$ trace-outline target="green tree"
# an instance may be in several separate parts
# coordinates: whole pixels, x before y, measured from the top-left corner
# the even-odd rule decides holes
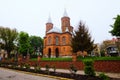
[[[110,32],[113,36],[115,36],[120,40],[120,15],[116,15],[118,16],[115,18],[114,17],[115,21],[113,25],[110,26],[113,28]],[[118,41],[117,40],[116,44],[120,52],[120,41]]]
[[[115,21],[113,25],[110,26],[113,28],[110,32],[113,36],[120,37],[120,15],[116,15],[118,16],[115,18],[114,17]]]
[[[89,31],[88,33],[88,28],[85,27],[85,23],[84,25],[81,21],[78,28],[78,31],[77,29],[73,35],[72,40],[71,44],[72,42],[72,46],[71,46],[73,50],[74,54],[75,53],[79,51],[83,51],[81,52],[85,51],[89,53],[95,48],[93,46],[94,40],[91,40],[91,37]]]
[[[34,51],[35,53],[39,48],[39,50],[42,54],[43,50],[43,39],[41,37],[35,36],[30,36],[30,44],[32,48]]]
[[[20,32],[19,37],[19,53],[23,55],[24,56],[26,56],[28,52],[30,49],[30,44],[29,37],[28,33],[24,32]]]
[[[7,27],[4,27],[0,26],[0,38],[4,44],[4,48],[7,52],[8,53],[8,57],[10,57],[10,52],[14,49],[15,45],[14,43],[17,39],[18,35],[18,33],[16,29],[11,29]]]

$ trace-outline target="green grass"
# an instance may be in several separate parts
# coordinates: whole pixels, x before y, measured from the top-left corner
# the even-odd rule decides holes
[[[29,60],[33,61],[37,61],[37,58],[32,58]]]
[[[72,58],[41,58],[41,61],[72,61]],[[34,61],[37,61],[37,58],[33,58],[30,60]]]
[[[42,61],[72,61],[72,58],[41,58]]]
[[[88,57],[82,58],[84,57],[78,57],[77,60],[79,61],[83,60],[81,61],[91,59],[95,61],[100,60],[120,60],[120,56],[116,57]]]
[[[120,60],[120,56],[116,57],[84,57],[86,58],[81,57],[77,57],[77,61],[91,60],[91,59],[95,61],[102,60]],[[41,61],[72,61],[72,58],[41,58]],[[33,58],[30,60],[34,61],[37,61],[37,58]]]

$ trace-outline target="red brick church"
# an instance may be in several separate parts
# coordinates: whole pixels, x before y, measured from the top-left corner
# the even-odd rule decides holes
[[[71,56],[72,54],[71,41],[73,30],[73,28],[70,24],[70,19],[67,14],[66,10],[65,10],[62,18],[61,19],[61,29],[58,28],[54,26],[51,20],[50,15],[46,24],[46,34],[44,38],[44,46],[43,53],[44,57],[58,57],[67,56]]]

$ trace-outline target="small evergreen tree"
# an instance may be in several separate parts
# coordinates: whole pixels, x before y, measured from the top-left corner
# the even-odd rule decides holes
[[[94,40],[91,40],[91,36],[89,32],[88,33],[88,28],[85,27],[85,23],[84,25],[81,21],[78,28],[78,31],[77,29],[73,35],[72,40],[71,44],[72,42],[72,46],[71,46],[73,50],[74,54],[75,53],[79,51],[83,51],[81,52],[86,51],[88,53],[89,53],[95,48],[93,46]]]
[[[85,66],[84,67],[84,73],[87,75],[91,76],[95,76],[96,74],[94,70],[93,61],[94,60],[85,60],[83,61]]]

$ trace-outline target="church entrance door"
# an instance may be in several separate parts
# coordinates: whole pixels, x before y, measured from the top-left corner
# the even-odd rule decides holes
[[[49,48],[48,51],[48,56],[50,59],[51,55],[51,48]]]
[[[55,52],[56,58],[59,57],[59,49],[57,48],[56,47]]]

